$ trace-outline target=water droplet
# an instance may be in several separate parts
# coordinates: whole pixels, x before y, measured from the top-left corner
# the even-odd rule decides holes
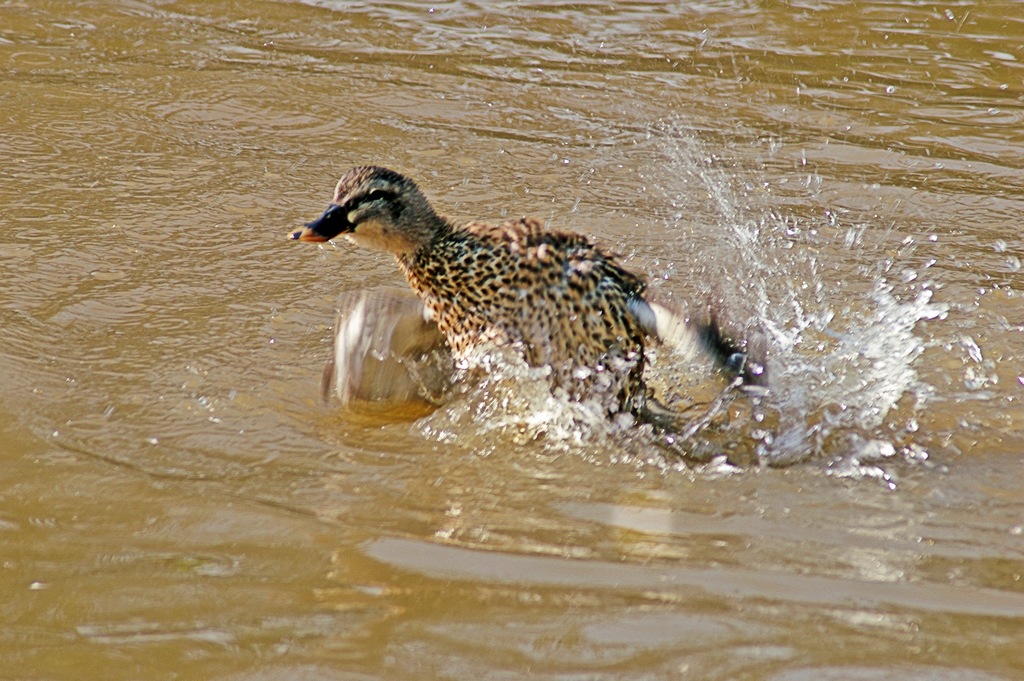
[[[983,354],[981,349],[973,338],[965,335],[961,339],[960,345],[965,349],[972,360],[979,363],[983,360]]]

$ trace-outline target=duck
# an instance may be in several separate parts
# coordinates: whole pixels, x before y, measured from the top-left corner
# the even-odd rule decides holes
[[[328,208],[316,219],[287,235],[294,241],[320,243],[343,237],[358,246],[392,255],[413,294],[360,292],[349,296],[336,325],[335,352],[321,383],[325,396],[335,388],[342,398],[390,398],[416,392],[416,381],[400,376],[412,359],[440,353],[458,367],[491,350],[511,351],[532,367],[546,368],[551,390],[561,390],[573,401],[597,399],[609,414],[663,414],[644,378],[650,348],[659,343],[687,353],[702,352],[736,377],[737,382],[764,385],[764,360],[752,361],[742,345],[723,333],[714,313],[693,319],[651,298],[644,278],[623,267],[615,256],[581,233],[549,229],[538,218],[524,217],[493,224],[481,221],[457,222],[438,213],[412,179],[379,165],[353,167],[339,180]]]

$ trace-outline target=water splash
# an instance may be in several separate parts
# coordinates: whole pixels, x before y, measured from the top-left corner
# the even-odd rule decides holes
[[[453,382],[454,398],[435,413],[419,422],[418,427],[423,435],[434,440],[468,445],[483,454],[510,444],[538,444],[549,453],[563,453],[594,445],[609,437],[621,436],[635,426],[635,419],[629,413],[621,413],[612,418],[607,417],[609,404],[599,397],[583,400],[573,400],[563,388],[551,388],[550,367],[532,367],[527,364],[521,353],[512,348],[489,347],[480,349],[460,365],[457,378]]]
[[[835,241],[825,243],[829,248],[815,248],[814,234],[840,232],[835,213],[826,210],[823,224],[806,227],[799,220],[780,215],[764,205],[770,200],[764,184],[746,183],[724,169],[721,160],[707,153],[697,135],[676,123],[663,124],[650,132],[664,153],[666,166],[652,175],[671,178],[657,183],[674,211],[668,226],[687,241],[687,250],[696,251],[691,278],[699,289],[700,294],[721,303],[741,333],[765,338],[769,349],[770,395],[755,399],[749,424],[733,434],[748,438],[759,462],[769,465],[785,465],[810,460],[850,463],[843,471],[876,477],[873,468],[854,465],[865,451],[902,453],[905,459],[919,459],[921,451],[911,443],[898,441],[911,427],[899,428],[895,415],[902,412],[908,425],[932,390],[920,380],[914,365],[927,346],[914,330],[920,321],[945,317],[947,305],[932,302],[932,291],[922,286],[914,296],[903,296],[886,277],[893,262],[863,272],[863,282],[825,282],[821,253],[837,253]],[[863,249],[868,226],[850,227],[840,242],[845,250]]]
[[[674,385],[683,396],[671,404],[692,417],[695,427],[667,445],[665,438],[627,414],[608,420],[608,407],[599,400],[577,401],[550,385],[548,369],[528,366],[517,353],[490,349],[465,367],[454,399],[416,425],[421,434],[436,441],[466,446],[484,455],[513,444],[530,445],[530,451],[554,454],[616,451],[611,459],[672,468],[683,459],[702,462],[711,470],[735,470],[733,464],[781,466],[818,460],[831,475],[874,478],[893,484],[889,463],[897,460],[924,461],[928,453],[913,440],[918,413],[933,390],[920,379],[915,364],[927,346],[915,330],[921,321],[944,318],[948,306],[933,301],[932,290],[913,273],[917,290],[910,296],[892,273],[897,263],[889,255],[857,271],[861,280],[828,282],[822,273],[832,269],[828,258],[844,253],[871,255],[866,240],[875,233],[868,225],[841,226],[834,212],[823,209],[821,225],[786,216],[767,207],[773,197],[759,183],[736,179],[752,174],[747,169],[730,172],[717,157],[707,154],[697,135],[672,123],[650,133],[666,158],[651,178],[673,211],[666,224],[686,245],[675,250],[692,253],[689,265],[675,263],[687,283],[721,310],[734,335],[761,339],[768,350],[769,392],[723,391],[724,382],[707,369],[697,370],[678,357],[657,357],[649,377],[654,388]]]

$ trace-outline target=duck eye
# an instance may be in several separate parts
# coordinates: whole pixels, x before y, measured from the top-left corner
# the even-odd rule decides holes
[[[370,203],[380,200],[388,200],[394,197],[394,193],[384,189],[375,188],[367,192],[367,193],[352,200],[348,205],[349,210],[356,210]]]
[[[382,200],[389,201],[393,199],[396,195],[395,193],[386,189],[376,188],[370,190],[366,193],[351,200],[346,204],[349,222],[354,225],[360,221],[366,215],[360,215],[361,210],[372,204]],[[394,210],[393,204],[388,206],[389,210]]]
[[[373,201],[381,199],[385,199],[385,200],[393,198],[394,193],[385,189],[376,188],[371,190],[366,197],[366,201]]]

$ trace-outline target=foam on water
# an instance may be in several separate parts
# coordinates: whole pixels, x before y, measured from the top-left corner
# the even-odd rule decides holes
[[[530,367],[514,348],[484,348],[460,365],[452,399],[442,408],[418,423],[421,432],[432,439],[469,445],[484,453],[512,442],[518,444],[539,443],[549,452],[563,452],[598,443],[603,438],[628,432],[635,425],[635,419],[627,413],[608,418],[608,403],[598,397],[582,401],[572,400],[563,388],[550,388],[550,367]]]

